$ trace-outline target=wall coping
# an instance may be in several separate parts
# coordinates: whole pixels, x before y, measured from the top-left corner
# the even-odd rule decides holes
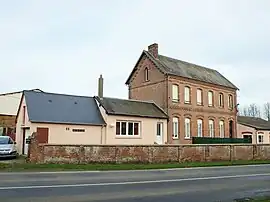
[[[200,146],[204,147],[209,146],[270,146],[270,144],[239,144],[235,143],[237,144],[175,144],[157,145],[100,145],[92,144],[94,145],[86,144],[88,145],[82,144],[84,145],[72,144],[39,144],[39,146],[44,146],[48,147],[53,146],[68,147],[66,146],[73,147],[196,147]]]

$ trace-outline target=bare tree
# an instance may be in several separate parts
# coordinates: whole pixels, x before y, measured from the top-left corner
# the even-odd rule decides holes
[[[254,104],[250,104],[250,106],[248,108],[248,112],[249,116],[254,117],[261,117],[261,113],[260,108],[259,106],[253,103]]]
[[[249,116],[249,108],[245,106],[244,108],[243,106],[243,108],[239,110],[239,114],[242,116]]]
[[[264,104],[264,108],[263,113],[265,118],[269,121],[270,121],[270,103],[268,102]]]

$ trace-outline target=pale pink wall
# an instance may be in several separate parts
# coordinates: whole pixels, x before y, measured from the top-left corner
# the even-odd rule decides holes
[[[99,107],[99,108],[104,119],[107,124],[106,130],[104,134],[103,141],[104,139],[103,144],[154,144],[156,141],[156,136],[157,132],[156,131],[158,121],[163,123],[163,143],[167,142],[167,120],[165,119],[147,118],[136,117],[124,116],[117,116],[107,115],[103,107]],[[140,122],[140,127],[139,131],[140,135],[138,137],[130,136],[126,136],[122,137],[116,136],[116,121],[133,121]]]
[[[23,98],[21,107],[17,118],[16,133],[16,139],[18,151],[21,155],[22,151],[22,146],[24,141],[23,138],[23,127],[30,127],[30,131],[29,134],[31,134],[37,130],[37,127],[42,127],[49,128],[49,132],[48,141],[49,144],[102,144],[102,134],[106,129],[101,126],[93,126],[77,125],[57,124],[35,123],[30,123],[27,112],[27,107],[26,110],[26,120],[23,126],[23,106],[25,106],[25,99]],[[73,132],[72,129],[85,129],[85,132]],[[69,128],[69,130],[66,129]]]
[[[269,144],[270,142],[270,131],[262,131],[258,130],[258,131],[255,129],[251,127],[246,126],[238,123],[237,126],[237,137],[239,138],[243,138],[244,135],[249,135],[247,134],[241,134],[244,132],[251,132],[252,134],[252,144],[257,144],[257,138],[259,137],[257,137],[259,133],[264,133],[259,135],[263,135],[264,142],[262,143],[266,144]]]

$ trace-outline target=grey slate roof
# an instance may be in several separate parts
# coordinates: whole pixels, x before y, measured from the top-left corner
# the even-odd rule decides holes
[[[270,122],[267,121],[263,119],[254,117],[242,116],[238,116],[237,118],[237,122],[240,124],[255,128],[255,129],[262,130],[270,130]]]
[[[128,100],[124,99],[112,98],[105,97],[102,99],[98,98],[100,97],[95,97],[98,101],[103,107],[105,109],[107,114],[112,115],[136,116],[142,117],[155,118],[167,119],[168,117],[165,112],[154,103],[150,102],[141,101],[135,100]]]
[[[190,63],[176,59],[161,55],[158,55],[158,58],[155,58],[151,53],[147,51],[143,51],[142,55],[145,54],[148,58],[152,60],[153,62],[162,73],[172,75],[179,76],[196,80],[213,84],[227,87],[235,89],[239,89],[221,74],[216,70]],[[135,72],[136,68],[135,66],[126,83],[127,85],[132,75]]]
[[[24,95],[26,100],[27,109],[29,118],[31,122],[50,123],[63,123],[67,124],[90,125],[106,125],[96,103],[95,99],[92,97],[88,97],[68,95],[48,93],[31,91],[24,91]]]

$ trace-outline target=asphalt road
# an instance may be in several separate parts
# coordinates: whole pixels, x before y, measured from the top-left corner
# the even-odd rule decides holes
[[[176,202],[204,202],[219,201],[230,202],[237,198],[251,197],[263,195],[270,195],[270,165],[260,165],[258,166],[246,166],[226,167],[206,168],[163,170],[141,171],[81,172],[30,173],[0,173],[0,201],[25,202],[35,201],[66,202],[88,202],[92,201],[121,202],[130,202],[139,200],[143,202],[149,201],[161,202],[165,201]]]

